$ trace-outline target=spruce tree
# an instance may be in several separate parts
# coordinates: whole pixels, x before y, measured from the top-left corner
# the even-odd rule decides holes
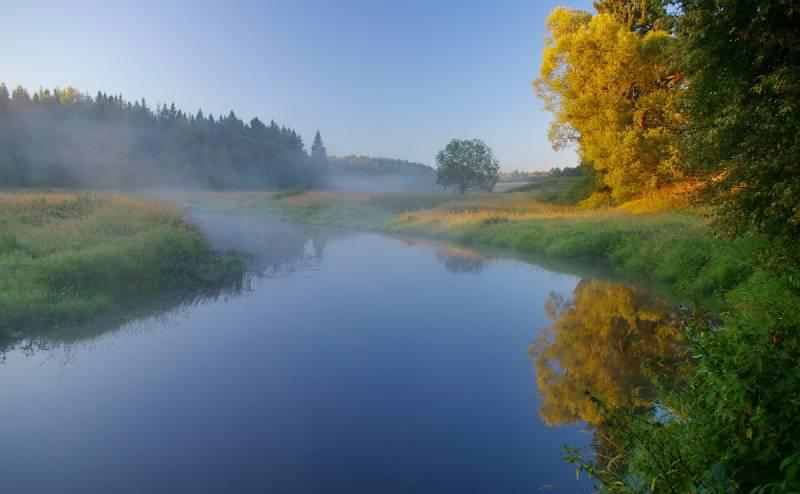
[[[327,162],[328,160],[327,152],[322,140],[319,130],[316,133],[313,143],[311,147],[311,156],[314,160],[322,162]]]

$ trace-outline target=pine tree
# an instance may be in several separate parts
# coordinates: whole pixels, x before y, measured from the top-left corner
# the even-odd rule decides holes
[[[322,162],[327,162],[328,160],[327,152],[322,140],[319,130],[316,133],[313,143],[311,147],[311,155],[312,159]]]
[[[10,95],[5,83],[0,83],[0,110],[4,110],[8,105],[9,100],[10,102]]]

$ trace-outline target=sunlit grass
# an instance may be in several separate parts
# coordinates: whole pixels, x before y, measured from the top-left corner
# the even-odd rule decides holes
[[[468,194],[426,193],[422,194],[310,192],[270,203],[287,217],[311,223],[375,229],[440,238],[461,242],[513,249],[560,259],[600,263],[617,274],[675,287],[684,294],[710,299],[735,287],[752,274],[752,262],[747,253],[753,251],[755,242],[745,240],[727,241],[714,238],[708,228],[708,222],[702,211],[689,207],[688,197],[694,190],[685,186],[667,190],[618,207],[592,208],[552,204],[537,200],[537,193]]]

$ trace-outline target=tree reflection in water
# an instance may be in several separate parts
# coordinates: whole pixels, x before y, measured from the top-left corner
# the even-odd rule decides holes
[[[490,259],[486,257],[469,250],[453,246],[446,246],[437,250],[436,255],[437,259],[443,263],[448,271],[455,273],[479,273],[489,264]]]
[[[634,410],[652,406],[653,394],[643,373],[643,365],[669,370],[680,355],[681,333],[674,313],[667,304],[660,301],[643,289],[624,284],[584,278],[576,287],[571,301],[553,292],[545,303],[547,315],[554,321],[531,345],[529,352],[535,363],[538,392],[543,400],[539,412],[545,422],[554,425],[584,421],[593,426],[601,426],[601,417],[598,409],[586,393],[603,399],[610,407],[622,407]]]

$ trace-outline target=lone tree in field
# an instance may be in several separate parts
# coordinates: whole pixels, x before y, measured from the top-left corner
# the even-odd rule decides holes
[[[470,190],[481,191],[491,191],[498,180],[499,172],[499,162],[494,158],[491,148],[479,139],[465,140],[453,139],[436,155],[437,171],[437,184],[445,188],[450,187],[456,188],[461,194]]]

